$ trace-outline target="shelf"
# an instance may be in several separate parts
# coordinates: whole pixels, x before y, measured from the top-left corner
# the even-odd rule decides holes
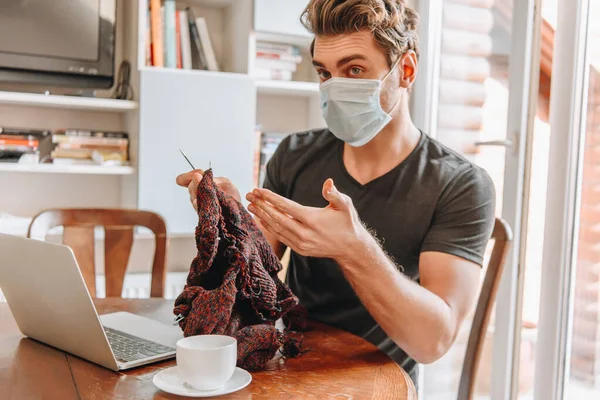
[[[139,69],[142,73],[148,72],[161,74],[168,75],[170,74],[175,75],[188,75],[205,76],[224,77],[228,77],[234,79],[248,79],[249,75],[248,74],[232,72],[220,71],[212,71],[196,69],[187,69],[171,68],[151,66],[144,66]]]
[[[129,175],[135,172],[134,168],[129,166],[117,166],[75,165],[34,164],[4,163],[0,163],[0,172],[18,172],[41,173],[74,174],[108,175]]]
[[[258,94],[284,95],[289,96],[311,96],[319,94],[319,84],[314,82],[283,81],[279,81],[257,80],[256,82]]]
[[[233,4],[234,0],[178,0],[178,2],[186,4],[192,6],[201,6],[219,8],[224,8],[229,6]]]
[[[93,98],[73,96],[55,95],[48,95],[33,93],[27,93],[0,91],[0,104],[9,104],[29,106],[69,109],[78,109],[95,111],[118,112],[127,112],[138,108],[138,103],[134,101],[100,98]]]
[[[319,83],[315,82],[289,81],[269,80],[255,80],[258,94],[264,94],[306,97],[319,94]],[[167,75],[170,74],[176,75],[181,74],[223,77],[228,77],[234,79],[249,79],[249,74],[200,70],[188,70],[148,66],[140,68],[143,74],[145,71]]]

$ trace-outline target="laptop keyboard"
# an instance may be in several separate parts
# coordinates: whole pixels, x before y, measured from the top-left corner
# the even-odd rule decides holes
[[[130,362],[167,353],[171,352],[175,352],[176,349],[166,346],[115,330],[110,328],[104,327],[108,339],[114,354],[118,361],[123,363]]]

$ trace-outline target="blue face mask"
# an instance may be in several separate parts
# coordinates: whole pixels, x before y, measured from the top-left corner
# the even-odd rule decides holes
[[[375,137],[391,120],[391,116],[381,108],[380,99],[381,85],[396,67],[400,59],[398,59],[390,71],[381,81],[376,79],[331,78],[320,85],[321,101],[321,110],[329,129],[336,137],[353,146],[363,146]]]

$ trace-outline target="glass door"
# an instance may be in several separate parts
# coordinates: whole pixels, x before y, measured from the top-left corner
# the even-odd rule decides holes
[[[511,395],[511,381],[513,377],[513,349],[519,345],[519,338],[514,334],[521,331],[517,309],[519,288],[522,278],[518,266],[522,264],[524,240],[521,240],[521,231],[526,228],[523,204],[528,204],[530,145],[537,106],[539,71],[539,0],[420,0],[417,5],[421,23],[420,39],[422,44],[419,76],[412,98],[413,118],[418,127],[487,170],[494,181],[497,195],[497,216],[506,220],[513,230],[514,240],[497,297],[497,305],[489,327],[476,385],[476,399],[509,399]],[[451,351],[436,363],[422,367],[421,398],[428,400],[455,399],[471,323],[466,321]]]
[[[600,27],[597,22],[600,15],[600,2],[593,0],[558,0],[558,7],[552,76],[550,157],[546,213],[546,230],[543,253],[538,348],[545,350],[537,352],[534,396],[535,400],[582,399],[600,399]]]

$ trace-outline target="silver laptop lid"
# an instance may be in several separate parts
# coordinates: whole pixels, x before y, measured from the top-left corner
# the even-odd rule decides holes
[[[16,236],[0,234],[0,286],[21,332],[25,335],[116,371],[118,367],[73,253],[69,247]]]

